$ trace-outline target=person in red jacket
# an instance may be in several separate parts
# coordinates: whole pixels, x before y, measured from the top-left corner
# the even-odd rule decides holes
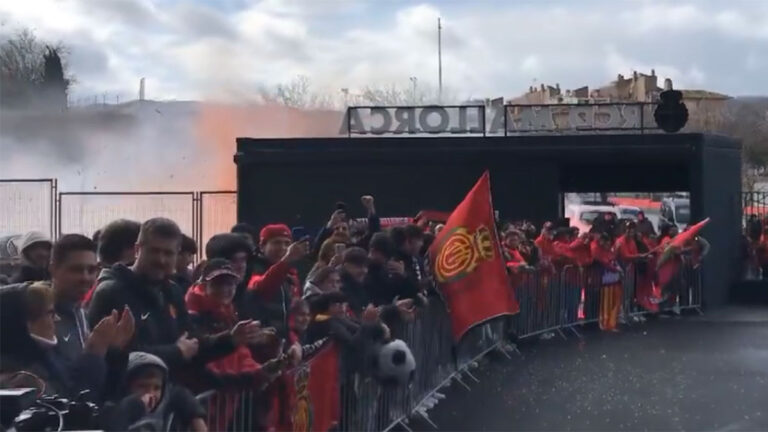
[[[616,240],[615,249],[621,262],[624,266],[626,268],[637,260],[644,256],[639,253],[636,241],[637,237],[636,225],[633,221],[626,224],[626,229],[624,234]]]
[[[539,249],[541,253],[541,258],[544,260],[551,261],[556,256],[556,252],[554,242],[554,237],[555,233],[553,225],[551,222],[546,222],[543,226],[539,237],[535,240],[535,244]]]
[[[525,259],[520,252],[519,249],[523,236],[518,230],[508,230],[504,235],[504,246],[507,257],[506,267],[515,272],[517,272],[522,269],[528,268],[529,266]]]
[[[248,343],[258,344],[270,334],[270,330],[259,331],[263,337],[254,335],[250,338],[240,340],[236,350],[230,355],[207,363],[204,369],[207,373],[205,377],[197,376],[194,381],[201,386],[198,390],[219,389],[218,393],[208,405],[217,408],[208,414],[211,430],[226,430],[236,411],[240,390],[262,390],[274,380],[286,365],[285,357],[278,357],[260,365],[252,356]],[[231,329],[239,321],[232,301],[240,276],[226,259],[216,258],[206,262],[200,281],[192,285],[186,295],[185,300],[193,325],[203,334],[214,334]],[[261,421],[266,424],[265,418]]]
[[[294,242],[289,228],[284,224],[267,225],[260,231],[260,246],[261,254],[258,258],[251,278],[248,283],[243,309],[248,318],[260,321],[262,326],[275,328],[279,337],[286,340],[290,337],[289,322],[289,314],[293,299],[301,298],[301,287],[295,265],[299,261],[309,254],[309,243],[307,239],[299,239]],[[297,365],[301,358],[301,349],[298,343],[290,344],[289,353],[293,362]]]
[[[653,280],[653,264],[649,259],[649,253],[643,253],[640,249],[648,250],[648,243],[645,238],[640,238],[640,235],[634,222],[628,222],[626,228],[625,234],[616,240],[615,247],[620,261],[627,277],[633,278],[635,292],[634,297],[636,303],[644,309],[654,313],[658,311],[657,297],[654,293]],[[642,321],[644,318],[641,316],[637,318]]]
[[[596,242],[592,244],[591,252],[595,261],[601,268],[601,290],[599,319],[600,329],[607,331],[618,331],[618,317],[621,309],[623,296],[622,281],[622,270],[619,266],[616,259],[616,254],[611,245],[611,239],[608,234],[602,233]]]

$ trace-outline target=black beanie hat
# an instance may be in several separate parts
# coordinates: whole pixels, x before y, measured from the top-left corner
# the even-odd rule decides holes
[[[244,252],[250,255],[253,251],[253,247],[246,237],[239,234],[228,233],[216,234],[208,240],[205,250],[207,259],[221,258],[231,260],[234,255],[239,252]]]

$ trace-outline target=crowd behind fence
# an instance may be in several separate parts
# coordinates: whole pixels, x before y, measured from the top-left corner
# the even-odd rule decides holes
[[[438,296],[431,297],[428,307],[421,311],[417,319],[392,332],[409,344],[418,366],[408,386],[388,387],[358,373],[346,371],[341,361],[340,422],[337,430],[360,431],[388,430],[398,426],[408,430],[410,421],[415,418],[432,424],[427,411],[444,397],[443,390],[449,383],[469,389],[477,380],[472,372],[482,357],[491,351],[497,351],[508,358],[517,347],[512,343],[551,333],[558,333],[562,338],[581,337],[581,327],[599,322],[601,293],[605,288],[602,281],[603,270],[598,267],[567,266],[554,273],[538,269],[522,272],[514,285],[520,311],[516,315],[495,318],[470,330],[457,345],[453,340],[449,315]],[[213,397],[217,392],[205,392],[198,397],[206,403],[209,424],[213,424],[223,405],[237,406],[226,430],[241,431],[254,430],[253,391],[243,391],[239,393],[228,393],[222,398]],[[669,292],[676,293],[659,304],[659,313],[678,309],[701,310],[702,288],[700,268],[685,260],[682,269]],[[623,292],[621,321],[631,326],[649,312],[638,303],[637,282],[647,276],[643,267],[646,262],[641,260],[627,266],[621,281]]]

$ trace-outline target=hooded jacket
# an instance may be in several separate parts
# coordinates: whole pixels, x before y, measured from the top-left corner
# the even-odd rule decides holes
[[[182,427],[187,427],[195,418],[205,418],[205,410],[190,392],[182,387],[174,386],[168,382],[168,366],[158,357],[145,352],[132,352],[129,357],[122,383],[123,398],[116,404],[109,404],[104,407],[102,417],[105,429],[109,431],[142,430],[166,430],[168,420],[172,414]],[[139,395],[129,394],[130,384],[138,372],[149,367],[159,369],[164,376],[162,394],[156,406],[152,411],[148,412]]]
[[[28,284],[7,285],[0,289],[0,326],[3,336],[0,346],[0,373],[7,374],[24,371],[39,377],[45,384],[44,395],[61,395],[67,397],[74,397],[84,390],[90,390],[89,400],[96,401],[100,398],[106,376],[106,367],[103,357],[86,352],[69,360],[60,355],[55,346],[51,347],[44,347],[31,338],[27,329],[27,319],[24,299]]]
[[[156,355],[169,365],[173,374],[178,370],[174,367],[183,364],[184,360],[176,342],[185,332],[190,332],[189,337],[197,337],[193,332],[184,300],[174,283],[167,281],[149,281],[121,263],[117,264],[112,267],[110,272],[103,271],[91,301],[88,318],[91,328],[114,310],[121,311],[126,305],[131,309],[136,321],[133,341],[129,346],[130,351],[143,351]],[[200,344],[198,354],[193,360],[202,364],[212,359],[228,355],[236,349],[228,332],[214,337],[198,337]]]
[[[43,243],[52,244],[50,238],[41,232],[31,231],[23,235],[19,241],[19,249],[23,262],[16,274],[10,280],[10,284],[15,284],[27,282],[49,280],[50,276],[47,268],[43,268],[32,265],[27,258],[25,251],[32,246],[36,244]]]

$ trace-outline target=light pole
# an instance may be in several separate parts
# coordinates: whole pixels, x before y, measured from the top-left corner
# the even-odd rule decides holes
[[[417,81],[418,81],[417,77],[413,76],[412,75],[409,79],[411,83],[412,91],[412,104],[416,104],[416,95]]]

